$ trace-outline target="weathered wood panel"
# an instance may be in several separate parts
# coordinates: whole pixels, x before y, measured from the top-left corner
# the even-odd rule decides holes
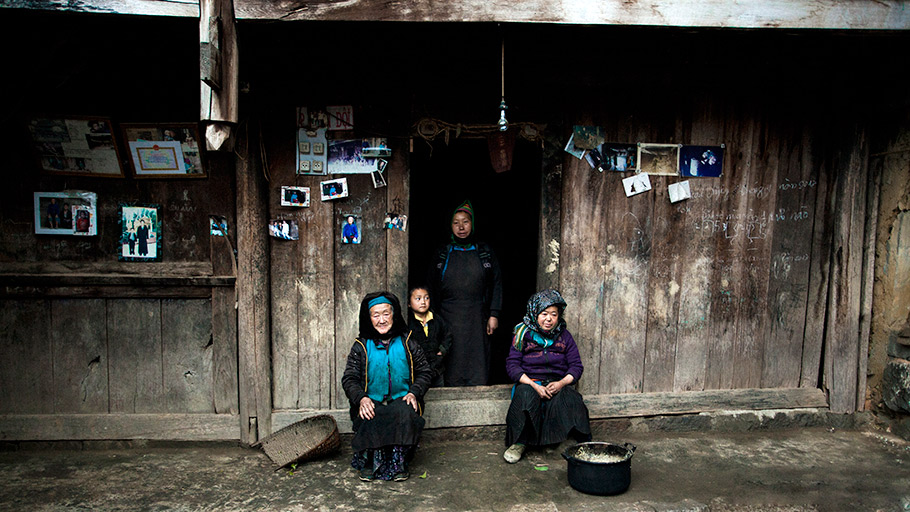
[[[238,347],[237,332],[237,318],[236,311],[237,291],[235,287],[229,288],[212,288],[211,293],[211,317],[213,348],[213,373],[214,405],[215,413],[237,415],[239,411],[237,384],[237,351]],[[210,236],[211,259],[214,272],[218,275],[231,275],[236,277],[237,269],[233,246],[236,234],[236,225],[233,230],[229,230],[228,236]],[[228,218],[234,218],[231,214]]]
[[[406,141],[394,140],[390,142],[392,150],[392,155],[389,160],[386,173],[387,187],[386,192],[387,198],[386,211],[410,216],[410,174],[408,164],[408,152],[406,146]],[[386,242],[388,250],[386,274],[387,280],[386,289],[397,295],[402,302],[402,306],[406,311],[408,298],[408,263],[410,231],[402,231],[395,229],[385,229]]]
[[[386,211],[386,187],[374,189],[369,175],[348,175],[349,198],[339,201],[335,200],[332,232],[335,246],[335,289],[334,293],[335,309],[335,378],[339,381],[345,367],[348,353],[358,333],[360,302],[367,293],[386,289],[387,252],[386,239],[382,224]],[[361,244],[341,244],[341,224],[346,214],[361,215]],[[348,402],[339,384],[335,389],[334,408],[345,407]]]
[[[859,329],[861,296],[863,287],[862,274],[867,185],[866,168],[868,145],[864,128],[860,126],[847,126],[835,139],[843,142],[843,146],[835,146],[832,167],[835,178],[833,208],[835,212],[828,301],[828,310],[825,336],[824,383],[829,392],[830,405],[832,412],[847,413],[855,411],[857,406],[857,396],[860,335]]]
[[[166,412],[214,413],[213,366],[213,341],[211,319],[211,300],[179,300],[167,299],[161,301],[162,372],[165,406]]]
[[[107,440],[138,439],[178,441],[239,441],[238,419],[236,415],[220,414],[157,414],[32,414],[0,415],[0,440],[11,441],[19,440],[40,441],[71,440]]]
[[[106,323],[106,308],[104,299],[54,300],[51,305],[51,335],[53,339],[53,353],[54,413],[108,413],[108,358],[105,333]]]
[[[162,378],[163,372],[161,300],[152,299],[140,300],[107,300],[107,329],[106,333],[110,388],[110,403],[109,408],[111,413],[149,413],[166,411]]]
[[[51,307],[49,301],[39,300],[5,301],[0,302],[0,354],[4,354],[0,359],[0,414],[50,413],[54,412],[53,346],[55,339],[51,326]]]
[[[561,208],[562,200],[562,189],[564,153],[561,149],[558,140],[550,139],[545,145],[542,161],[539,228],[538,243],[538,250],[537,289],[559,288],[559,276],[560,250],[562,242]]]

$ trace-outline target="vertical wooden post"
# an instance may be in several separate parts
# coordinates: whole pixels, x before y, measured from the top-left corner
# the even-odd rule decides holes
[[[860,331],[861,323],[861,302],[863,286],[862,276],[867,206],[867,169],[868,143],[865,130],[862,126],[845,127],[846,136],[832,138],[833,147],[837,148],[831,171],[835,178],[832,208],[834,212],[834,227],[831,257],[824,358],[824,382],[829,394],[829,407],[832,412],[851,413],[858,410],[857,399],[860,376],[866,370],[859,368],[861,362],[860,351],[863,337]]]
[[[542,156],[540,209],[537,276],[537,289],[559,288],[559,257],[562,240],[561,210],[562,206],[562,178],[564,153],[558,139],[545,139],[545,144]],[[560,133],[557,129],[553,133]]]
[[[270,326],[269,253],[268,248],[266,187],[259,151],[258,120],[254,120],[242,133],[238,142],[237,186],[238,262],[238,360],[240,401],[241,441],[250,445],[271,432]]]
[[[199,0],[200,10],[200,119],[205,122],[205,137],[208,150],[230,149],[224,143],[229,140],[233,127],[238,121],[238,94],[239,90],[238,57],[234,9],[232,0]]]

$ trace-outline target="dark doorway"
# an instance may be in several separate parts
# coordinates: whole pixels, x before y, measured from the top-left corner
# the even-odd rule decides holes
[[[494,172],[486,139],[453,140],[447,145],[439,138],[430,145],[417,138],[411,159],[410,215],[408,221],[410,246],[409,257],[409,277],[411,285],[425,282],[428,264],[436,248],[451,241],[451,217],[456,207],[466,199],[471,199],[475,213],[475,232],[478,239],[488,243],[499,258],[503,280],[503,307],[498,329],[491,339],[490,384],[509,383],[504,366],[514,326],[521,321],[527,300],[536,290],[537,252],[539,227],[541,150],[536,144],[521,140],[516,142],[511,170],[501,173]]]

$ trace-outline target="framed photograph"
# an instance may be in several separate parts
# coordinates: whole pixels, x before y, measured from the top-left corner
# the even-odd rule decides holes
[[[341,233],[341,240],[342,244],[360,244],[362,235],[361,226],[361,216],[353,214],[342,214]]]
[[[310,203],[310,187],[281,186],[281,206],[302,207],[309,207]]]
[[[333,179],[335,180],[324,181],[320,183],[321,193],[321,201],[327,201],[347,197],[349,192],[346,178]]]
[[[684,177],[718,177],[722,176],[725,148],[725,144],[718,146],[683,145],[680,149],[680,175]]]
[[[135,177],[140,178],[202,178],[206,177],[198,124],[194,123],[161,123],[149,124],[131,123],[121,125],[123,137],[129,149],[131,166]]]
[[[69,191],[65,192],[34,192],[35,220],[35,234],[44,234],[93,236],[97,234],[96,226],[97,212],[96,207],[97,197],[94,192]]]
[[[299,228],[295,220],[276,219],[269,222],[269,235],[274,238],[285,240],[299,240]]]
[[[156,204],[145,204],[133,205],[121,204],[119,225],[120,231],[118,257],[118,261],[146,262],[161,261],[161,224],[159,215],[160,207]]]
[[[639,172],[662,176],[679,176],[679,162],[680,144],[668,144],[638,143],[638,154]]]
[[[52,174],[119,178],[124,176],[119,153],[114,137],[110,119],[103,117],[37,117],[28,118],[27,125],[33,150],[41,171]]]

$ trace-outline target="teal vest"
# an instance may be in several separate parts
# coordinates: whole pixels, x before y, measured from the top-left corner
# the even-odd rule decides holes
[[[372,399],[379,402],[400,398],[407,394],[412,380],[410,354],[405,345],[405,340],[400,336],[392,339],[387,351],[384,347],[378,345],[372,340],[364,340],[367,358],[366,393]]]

